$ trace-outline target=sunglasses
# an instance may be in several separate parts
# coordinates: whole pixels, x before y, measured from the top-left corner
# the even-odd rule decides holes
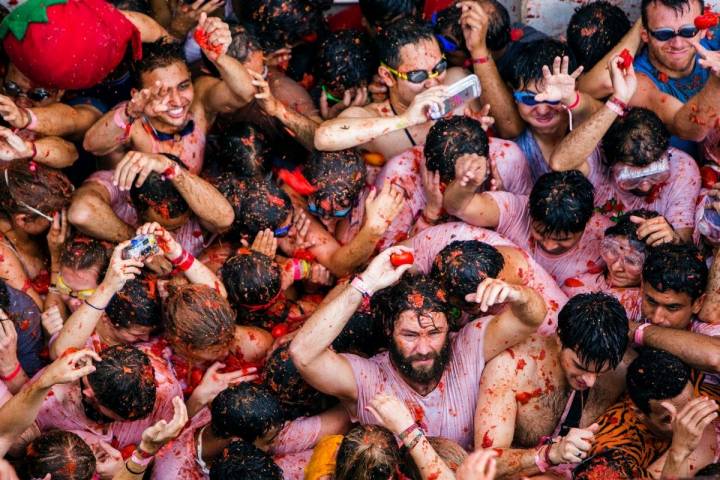
[[[351,211],[353,207],[350,207],[330,213],[327,213],[317,208],[316,203],[308,203],[308,209],[311,214],[322,217],[329,216],[337,218],[343,218],[347,216]]]
[[[692,38],[696,36],[699,31],[695,26],[687,25],[682,27],[676,31],[669,28],[663,28],[649,32],[650,35],[659,41],[667,41],[679,36],[683,38]]]
[[[615,238],[607,237],[601,241],[601,256],[607,265],[611,265],[620,259],[627,270],[635,274],[640,274],[645,258],[645,249],[643,244],[631,240],[630,243],[631,248],[629,248]]]
[[[536,93],[531,92],[527,91],[517,91],[513,93],[513,95],[515,100],[519,103],[521,103],[527,106],[534,106],[539,104],[558,105],[561,101],[544,101],[540,102],[535,99]]]
[[[35,102],[41,102],[51,96],[51,92],[46,89],[41,87],[28,91],[23,90],[15,83],[9,80],[4,82],[4,92],[10,97],[16,98],[14,97],[24,96]]]
[[[415,70],[407,72],[400,72],[391,67],[384,62],[380,64],[388,69],[391,73],[399,79],[408,81],[412,83],[418,84],[430,79],[437,77],[446,71],[448,66],[447,59],[443,56],[436,66],[431,71],[423,70]]]
[[[81,300],[87,300],[94,294],[96,289],[92,289],[74,290],[69,287],[64,281],[62,275],[58,273],[56,278],[56,282],[53,286],[54,289],[60,293]]]
[[[321,89],[326,98],[329,102],[338,103],[342,102],[343,100],[335,96],[327,89],[325,85],[321,85]]]
[[[654,185],[667,181],[671,175],[670,167],[668,157],[664,157],[643,167],[638,167],[620,163],[613,165],[612,170],[615,181],[618,187],[627,191],[633,190],[638,188],[644,183],[648,183]]]

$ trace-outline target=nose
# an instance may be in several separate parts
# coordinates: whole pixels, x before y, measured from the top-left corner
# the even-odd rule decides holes
[[[652,188],[652,184],[646,181],[642,181],[638,187],[639,190],[643,192],[648,192]]]
[[[417,343],[415,350],[416,354],[425,355],[432,354],[433,350],[428,339],[420,338]]]
[[[623,271],[624,269],[624,264],[623,260],[621,256],[618,256],[615,261],[610,264],[609,266],[612,270],[617,271]]]
[[[430,78],[425,81],[423,85],[425,89],[428,89],[432,87],[436,86],[440,84],[440,77],[433,77],[435,78]]]
[[[174,106],[180,106],[182,103],[182,98],[179,93],[177,89],[172,89],[170,92],[170,103]]]
[[[547,239],[543,239],[542,244],[543,248],[547,251],[553,251],[559,248],[560,246],[561,245],[557,242],[553,240]]]
[[[592,388],[596,381],[598,376],[596,373],[587,373],[582,376],[583,381],[588,388]]]
[[[541,103],[536,106],[534,110],[536,114],[541,115],[545,115],[549,113],[551,109],[549,105],[545,103]]]
[[[679,49],[683,48],[686,44],[686,40],[679,36],[675,36],[674,38],[670,40],[670,46],[674,48]]]
[[[652,313],[648,319],[653,325],[660,326],[664,326],[666,323],[666,316],[660,308],[656,308]]]

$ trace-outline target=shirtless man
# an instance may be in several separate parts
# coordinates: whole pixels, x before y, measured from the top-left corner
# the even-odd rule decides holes
[[[341,113],[337,118],[324,122],[318,127],[315,137],[315,147],[319,150],[335,151],[359,146],[363,150],[380,153],[388,159],[416,145],[424,145],[426,135],[434,122],[428,119],[427,110],[432,104],[441,104],[445,96],[445,89],[441,86],[463,77],[466,73],[460,68],[451,80],[445,59],[430,27],[407,20],[402,20],[380,33],[377,43],[381,64],[377,72],[389,90],[389,99],[381,103],[373,103],[363,107],[351,107]]]
[[[542,299],[534,290],[489,278],[479,285],[475,293],[467,295],[466,300],[480,303],[485,313],[490,306],[507,302],[508,307],[496,316],[485,316],[470,323],[451,339],[448,333],[448,305],[441,300],[443,296],[435,283],[423,278],[413,283],[405,280],[390,290],[379,294],[384,316],[385,333],[392,339],[389,351],[367,359],[348,354],[337,354],[329,347],[364,300],[396,282],[411,265],[392,266],[389,259],[392,254],[413,251],[405,247],[393,247],[380,253],[363,273],[343,288],[334,299],[318,309],[299,331],[290,345],[291,358],[305,380],[318,390],[341,399],[356,418],[363,424],[379,424],[378,420],[366,408],[378,392],[391,393],[412,406],[416,419],[427,435],[448,437],[468,449],[472,444],[472,423],[478,397],[477,391],[485,359],[493,358],[506,348],[522,341],[537,330],[547,312]]]
[[[480,397],[485,401],[478,404],[475,422],[475,446],[501,448],[498,458],[498,476],[508,478],[543,473],[554,466],[577,463],[586,457],[598,426],[592,423],[622,393],[624,369],[619,368],[627,347],[627,318],[621,304],[613,297],[600,293],[578,295],[570,299],[560,312],[556,337],[534,337],[515,348],[506,350],[487,365],[481,380]]]
[[[218,114],[230,112],[250,102],[255,93],[251,78],[241,63],[226,54],[231,39],[228,26],[216,18],[202,17],[199,27],[207,33],[212,51],[205,52],[220,72],[223,79],[202,76],[193,83],[183,57],[182,47],[161,41],[144,45],[144,58],[138,65],[137,87],[130,102],[120,105],[102,117],[85,135],[84,148],[95,155],[105,155],[115,151],[131,150],[146,153],[127,159],[131,164],[127,171],[136,173],[153,171],[162,175],[172,166],[165,153],[177,157],[181,166],[196,176],[202,169],[206,134]],[[120,191],[118,179],[113,179],[113,171],[101,171],[94,174],[77,192],[69,214],[70,221],[81,230],[97,238],[115,241],[122,241],[132,235],[134,229],[123,222],[113,211],[111,200],[129,203],[129,193]]]

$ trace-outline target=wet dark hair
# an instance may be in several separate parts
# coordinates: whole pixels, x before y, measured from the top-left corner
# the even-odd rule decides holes
[[[510,43],[511,38],[510,36],[511,26],[509,13],[503,4],[495,0],[482,0],[480,3],[488,4],[492,6],[492,11],[489,15],[488,32],[487,30],[486,41],[487,47],[492,51],[499,51]]]
[[[468,456],[468,452],[456,442],[448,438],[442,437],[427,437],[428,441],[435,451],[438,456],[447,466],[451,470],[455,472]],[[424,480],[421,473],[407,448],[401,448],[403,459],[401,469],[402,473],[411,480]]]
[[[691,372],[690,368],[677,357],[665,351],[651,348],[643,348],[629,366],[626,375],[627,392],[636,407],[646,414],[651,413],[650,400],[655,400],[659,401],[672,399],[679,395],[688,384]]]
[[[367,33],[350,30],[344,30],[333,33],[321,43],[315,61],[315,76],[318,85],[324,85],[337,96],[342,97],[342,93],[347,89],[363,87],[369,84],[377,70],[379,62],[371,45],[371,40]]]
[[[242,14],[243,18],[254,25],[257,38],[264,50],[273,51],[299,42],[303,37],[316,32],[316,28],[322,23],[322,14],[317,8],[303,0],[244,0],[242,4]]]
[[[282,471],[269,455],[251,444],[243,441],[236,441],[231,443],[213,463],[209,475],[210,480],[244,480],[248,479],[259,480],[283,480]]]
[[[142,74],[161,68],[167,67],[177,62],[181,63],[185,66],[185,57],[183,47],[183,43],[172,40],[172,41],[162,38],[153,42],[142,43],[142,59],[134,61],[131,68],[131,73],[134,86],[139,89],[143,88],[142,81]]]
[[[112,245],[108,243],[86,236],[77,232],[73,237],[64,243],[62,249],[60,259],[60,266],[76,270],[83,270],[93,268],[97,268],[99,273],[98,278],[103,275],[109,263],[112,250]]]
[[[264,386],[247,383],[241,383],[223,390],[212,402],[211,407],[212,418],[211,425],[213,433],[223,438],[238,437],[244,441],[251,442],[263,437],[273,428],[281,425],[283,421],[280,403],[276,397]]]
[[[380,27],[386,27],[392,23],[395,28],[395,23],[401,20],[408,19],[413,19],[417,13],[416,4],[414,0],[359,0],[359,6],[363,16],[371,27],[375,28]],[[381,30],[384,31],[389,30],[389,28]]]
[[[628,342],[628,319],[624,308],[615,297],[601,292],[574,295],[559,312],[557,333],[563,348],[568,348],[575,352],[578,358],[587,369],[593,368],[598,372],[608,365],[612,370],[618,366],[625,353]]]
[[[24,214],[31,218],[38,218],[38,215],[21,204],[24,203],[49,216],[69,206],[74,188],[67,176],[61,171],[27,160],[15,160],[6,164],[0,172],[0,208],[8,214]],[[7,172],[7,183],[4,176]]]
[[[654,218],[660,216],[657,212],[644,209],[636,209],[624,213],[617,219],[616,223],[606,229],[604,233],[604,237],[615,237],[613,236],[625,237],[629,240],[639,242],[643,241],[637,236],[637,229],[639,225],[631,221],[629,217],[634,216],[646,219]]]
[[[622,38],[631,28],[631,24],[625,12],[619,7],[604,0],[599,0],[577,7],[567,26],[567,42],[579,64],[584,66],[586,72],[591,69],[611,50],[619,43]]]
[[[328,212],[354,206],[362,189],[365,185],[366,169],[363,159],[356,149],[347,149],[339,151],[329,152],[313,151],[311,158],[304,171],[306,179],[317,189],[309,198],[309,202],[314,202],[321,211]]]
[[[20,478],[44,478],[49,472],[54,480],[91,480],[96,471],[96,459],[91,449],[81,437],[69,431],[53,430],[42,434],[27,445],[24,461],[24,470],[25,476]]]
[[[221,268],[219,272],[228,293],[228,300],[234,308],[239,309],[248,306],[264,305],[270,301],[279,293],[281,286],[281,271],[279,265],[271,258],[261,253],[242,248],[237,254],[227,259]]]
[[[389,430],[384,427],[376,425],[361,425],[353,428],[345,435],[337,451],[334,480],[368,480],[398,478],[396,472],[402,461],[401,454],[394,436]]]
[[[626,451],[619,448],[610,448],[598,453],[580,463],[573,471],[573,480],[591,480],[595,479],[610,480],[622,480],[632,478],[648,478],[649,474],[637,464],[636,459]]]
[[[130,195],[134,205],[135,205],[140,213],[145,213],[148,209],[152,208],[164,219],[174,219],[190,211],[190,208],[183,197],[170,181],[165,179],[159,173],[153,172],[148,175],[145,181],[140,187],[132,186],[130,190]]]
[[[642,279],[659,292],[673,291],[686,294],[694,301],[704,293],[708,279],[708,269],[700,251],[694,246],[686,244],[674,244],[666,243],[652,249],[643,264]]]
[[[604,160],[606,164],[611,166],[618,162],[622,162],[637,166],[644,166],[660,159],[670,145],[670,133],[660,118],[651,110],[639,107],[632,107],[625,116],[617,118],[605,134],[602,140],[602,149],[604,153]]]
[[[153,278],[136,278],[127,281],[121,290],[114,295],[108,304],[105,312],[113,325],[119,328],[129,328],[133,326],[142,326],[156,328],[160,326],[161,320],[161,312],[160,303],[157,293],[157,280]]]
[[[401,49],[405,46],[418,44],[423,41],[437,42],[430,24],[421,23],[406,19],[393,23],[392,28],[383,29],[378,35],[376,42],[379,60],[394,68],[398,67],[401,61],[400,54]]]
[[[557,40],[548,38],[526,43],[519,50],[509,70],[507,79],[514,90],[526,89],[529,83],[534,82],[540,83],[544,81],[542,67],[546,65],[552,67],[555,57],[569,56],[570,61],[569,72],[573,72],[577,67],[574,56],[566,44]]]
[[[699,3],[701,13],[703,10],[705,5],[704,0],[641,0],[641,13],[642,23],[645,29],[649,29],[648,23],[647,12],[649,5],[653,3],[657,3],[673,10],[678,15],[682,15],[685,11],[689,10],[692,2],[696,1]]]
[[[290,198],[273,180],[271,176],[261,177],[247,177],[238,179],[231,175],[223,175],[216,181],[216,187],[231,204],[235,213],[235,218],[233,222],[233,233],[253,237],[259,232],[265,229],[275,230],[284,224],[293,210]]]
[[[415,276],[405,276],[395,285],[384,289],[376,293],[371,300],[372,309],[379,314],[384,332],[388,338],[392,337],[395,324],[401,313],[410,310],[422,315],[426,315],[433,311],[446,315],[449,324],[451,323],[450,312],[450,306],[447,302],[446,293],[435,279],[429,277]]]
[[[370,357],[374,355],[384,346],[385,342],[381,325],[373,312],[369,312],[359,309],[354,313],[341,332],[335,339],[332,344],[332,349],[338,353],[351,353],[366,357]]]
[[[209,151],[205,154],[219,165],[223,172],[229,172],[238,177],[264,176],[269,170],[271,149],[263,131],[254,125],[246,122],[240,122],[232,124],[220,134],[211,136],[208,143]]]
[[[264,378],[264,384],[277,398],[282,404],[286,418],[293,418],[318,414],[336,403],[336,399],[320,392],[306,382],[301,376],[290,357],[289,350],[289,344],[285,344],[274,351],[266,362],[263,372]]]
[[[720,477],[720,463],[711,463],[696,472],[695,477],[699,477],[716,478]]]
[[[135,347],[128,345],[116,345],[105,348],[100,354],[102,361],[95,363],[96,370],[87,376],[88,383],[92,387],[96,401],[127,421],[144,418],[152,413],[156,398],[156,386],[153,367],[147,355]]]
[[[464,116],[455,116],[448,118],[441,118],[432,126],[428,133],[424,149],[427,171],[439,171],[441,181],[448,184],[455,179],[455,165],[458,158],[466,154],[476,154],[487,158],[489,154],[489,141],[487,135],[477,120]]]
[[[215,289],[202,285],[186,285],[180,287],[170,288],[168,296],[163,305],[162,316],[166,339],[172,344],[181,343],[195,349],[201,349],[221,345],[230,345],[234,336],[235,314],[227,301]]]
[[[540,223],[540,234],[581,233],[592,216],[594,207],[594,187],[582,173],[576,170],[561,172],[550,172],[543,175],[537,180],[531,191],[529,199],[529,208],[531,220]]]
[[[484,242],[473,240],[453,241],[440,251],[435,257],[430,275],[437,280],[446,293],[449,301],[453,303],[459,299],[460,305],[454,305],[460,307],[465,304],[465,295],[475,292],[479,284],[487,278],[496,278],[504,266],[504,259],[501,253],[494,247]]]

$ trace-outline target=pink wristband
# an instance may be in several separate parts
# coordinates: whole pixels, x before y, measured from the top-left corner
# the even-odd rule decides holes
[[[151,463],[154,457],[154,455],[143,458],[137,455],[137,449],[136,452],[135,450],[130,458],[133,462],[134,463],[140,466],[146,466],[150,463]]]
[[[28,114],[30,121],[24,128],[24,129],[29,130],[35,130],[38,124],[38,120],[36,115],[33,113],[31,109],[25,109],[25,110]]]
[[[646,323],[639,326],[634,333],[633,342],[638,346],[643,346],[644,344],[644,330],[648,327],[652,325],[651,323]]]
[[[124,118],[127,102],[126,102],[116,107],[115,112],[113,118],[114,123],[118,128],[123,129],[124,133],[122,138],[127,139],[129,135],[132,124],[135,120],[132,118],[128,118],[129,122]]]
[[[535,463],[538,468],[540,472],[544,473],[553,466],[548,462],[547,458],[549,457],[548,453],[549,451],[550,445],[546,445],[538,448],[536,452],[535,459]],[[545,448],[545,452],[543,452],[543,448]]]
[[[367,287],[363,280],[361,276],[357,275],[349,284],[360,293],[362,294],[363,298],[369,299],[372,295],[372,294]]]

